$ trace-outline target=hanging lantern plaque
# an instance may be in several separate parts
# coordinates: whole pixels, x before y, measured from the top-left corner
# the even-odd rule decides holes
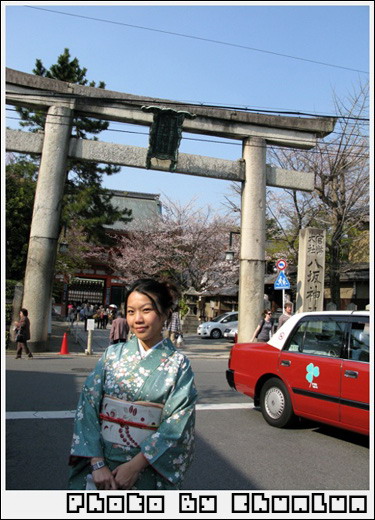
[[[182,125],[185,118],[194,119],[196,116],[185,111],[178,111],[168,108],[162,108],[155,106],[143,106],[142,110],[146,112],[150,112],[154,113],[154,117],[150,132],[149,145],[146,162],[146,168],[166,168],[170,171],[174,171],[178,160],[178,151],[181,139],[182,131]]]

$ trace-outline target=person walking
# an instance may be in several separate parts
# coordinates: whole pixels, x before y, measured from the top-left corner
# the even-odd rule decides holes
[[[179,311],[178,307],[175,307],[172,313],[171,317],[169,321],[166,325],[166,330],[167,334],[166,335],[171,341],[176,348],[177,345],[177,340],[180,335],[182,335],[182,329],[179,315]]]
[[[110,310],[106,307],[103,308],[102,319],[102,323],[103,329],[107,329],[107,327],[109,319],[108,315],[109,311]]]
[[[129,332],[129,326],[126,319],[121,311],[119,311],[116,318],[112,322],[110,333],[110,344],[123,343],[127,341],[127,337]]]
[[[292,316],[293,305],[291,302],[287,301],[284,305],[284,310],[283,314],[279,318],[277,330]]]
[[[18,322],[15,322],[15,338],[17,345],[16,355],[16,359],[20,359],[22,356],[23,349],[28,358],[33,358],[33,356],[27,345],[27,341],[30,340],[30,321],[28,317],[28,309],[22,308],[19,313],[20,319]]]
[[[92,318],[94,314],[94,309],[92,305],[91,305],[87,302],[84,307],[83,310],[84,323],[84,327],[85,333],[87,330],[87,320]]]
[[[267,342],[270,338],[274,331],[274,327],[272,317],[272,312],[269,310],[265,310],[263,313],[262,318],[254,332],[251,342],[257,340],[260,342]]]
[[[109,346],[84,384],[77,408],[70,457],[71,470],[68,489],[81,490],[89,489],[112,490],[172,490],[181,489],[184,476],[193,459],[195,431],[195,407],[197,396],[193,373],[189,359],[175,348],[168,338],[163,338],[162,331],[165,321],[170,315],[174,300],[168,284],[149,279],[142,279],[135,282],[126,295],[125,302],[126,317],[134,337],[128,342]]]
[[[74,322],[76,319],[77,312],[76,308],[74,304],[70,304],[69,306],[68,304],[68,320],[70,324],[70,326],[73,326]]]

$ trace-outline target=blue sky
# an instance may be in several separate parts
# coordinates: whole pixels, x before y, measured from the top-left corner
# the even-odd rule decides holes
[[[87,71],[87,79],[97,81],[104,80],[107,89],[134,94],[182,101],[271,110],[287,110],[329,115],[335,114],[332,99],[333,91],[342,98],[369,78],[369,33],[370,2],[311,2],[295,2],[291,5],[269,2],[209,3],[193,2],[157,4],[110,2],[79,5],[79,2],[2,2],[5,50],[3,55],[6,66],[30,74],[38,57],[48,69],[66,47]],[[120,174],[105,179],[104,186],[114,189],[157,193],[182,203],[195,199],[198,206],[210,205],[220,211],[229,192],[230,182],[161,172],[123,168]],[[210,142],[201,143],[202,136],[183,135],[180,152],[234,159],[241,158],[241,144],[237,141],[229,143],[206,137]],[[110,132],[101,135],[101,139],[112,142],[148,147],[147,128],[112,123]],[[16,113],[6,110],[6,126],[17,127]]]

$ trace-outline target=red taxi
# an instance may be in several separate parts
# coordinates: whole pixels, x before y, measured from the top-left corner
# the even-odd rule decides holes
[[[250,396],[254,401],[255,406],[259,406],[266,421],[272,426],[285,427],[291,424],[296,415],[367,435],[369,434],[369,311],[325,311],[319,312],[300,313],[289,318],[267,343],[249,343],[235,344],[232,348],[226,375],[228,384],[239,392]]]

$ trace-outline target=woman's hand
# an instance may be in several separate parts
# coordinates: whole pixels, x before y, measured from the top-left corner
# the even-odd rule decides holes
[[[138,453],[135,457],[128,462],[120,465],[112,471],[117,487],[117,489],[122,489],[126,490],[132,488],[138,479],[140,473],[148,464],[147,460],[143,457],[142,453]]]
[[[92,474],[93,480],[97,488],[101,490],[107,490],[118,489],[113,475],[107,465],[101,468],[93,471]]]
[[[113,489],[117,489],[116,483],[111,471],[108,466],[104,466],[96,470],[92,471],[92,477],[97,489],[108,490]],[[92,457],[90,463],[92,465],[98,462],[104,462],[104,459],[100,457]]]

